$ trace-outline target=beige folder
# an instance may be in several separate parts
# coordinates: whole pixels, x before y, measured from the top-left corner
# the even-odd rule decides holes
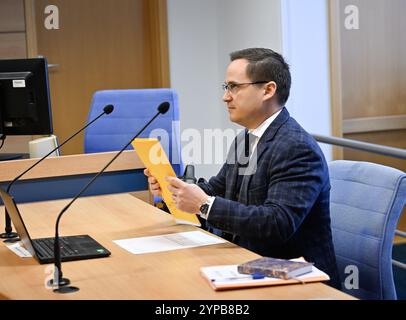
[[[200,222],[195,214],[187,213],[176,208],[176,206],[172,199],[172,193],[168,189],[169,183],[164,179],[168,176],[177,177],[169,161],[167,156],[160,143],[157,139],[147,138],[137,138],[132,143],[133,146],[139,157],[145,166],[158,181],[161,187],[163,199],[165,202],[170,212],[176,219],[177,223],[184,224],[189,224],[197,226],[200,226]]]

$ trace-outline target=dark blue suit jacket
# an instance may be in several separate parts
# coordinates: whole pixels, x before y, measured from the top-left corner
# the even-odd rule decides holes
[[[255,163],[252,174],[245,175],[240,184],[238,179],[239,165],[232,160],[241,156],[231,148],[228,159],[217,176],[213,177],[207,182],[200,180],[198,185],[208,194],[216,197],[207,221],[209,227],[213,227],[231,235],[232,242],[264,256],[289,259],[302,256],[308,261],[314,262],[317,267],[330,275],[329,285],[340,288],[330,225],[329,202],[330,185],[327,165],[323,154],[315,140],[289,115],[285,107],[278,116],[267,129],[258,143],[256,150],[256,161],[251,161],[255,156],[251,157],[250,164]],[[234,147],[242,144],[243,135],[239,135],[234,142]]]

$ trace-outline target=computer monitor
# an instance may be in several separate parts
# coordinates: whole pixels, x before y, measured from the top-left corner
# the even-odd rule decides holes
[[[47,135],[53,132],[49,89],[47,60],[44,58],[34,58],[31,59],[0,60],[0,134],[7,135]]]

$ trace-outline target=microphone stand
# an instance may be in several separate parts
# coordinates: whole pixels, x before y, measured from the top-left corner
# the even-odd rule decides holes
[[[71,286],[67,287],[66,285],[70,284],[70,280],[67,278],[63,278],[61,262],[60,248],[59,241],[59,226],[60,220],[64,212],[71,206],[73,202],[83,194],[88,188],[115,160],[131,143],[135,139],[150,125],[150,123],[162,113],[162,114],[166,113],[169,108],[169,102],[163,102],[158,108],[158,112],[125,146],[104,166],[102,170],[93,177],[79,192],[61,211],[58,216],[56,222],[55,230],[54,249],[54,263],[55,267],[54,274],[54,279],[49,282],[51,284],[57,286],[53,291],[57,293],[70,293],[75,292],[79,290],[79,288]]]
[[[11,181],[7,188],[7,192],[8,194],[13,184],[20,178],[25,174],[44,160],[50,155],[54,152],[59,149],[69,141],[94,122],[98,119],[105,114],[110,114],[114,109],[113,105],[108,105],[104,107],[103,112],[102,113],[86,125],[86,126],[82,128],[61,144],[55,148],[19,175]],[[5,210],[5,233],[0,234],[0,238],[7,239],[3,242],[14,242],[19,241],[18,234],[12,231],[11,220],[6,208]]]

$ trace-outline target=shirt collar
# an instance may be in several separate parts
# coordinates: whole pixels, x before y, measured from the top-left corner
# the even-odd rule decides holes
[[[255,129],[252,129],[248,130],[249,133],[255,135],[259,140],[265,132],[266,130],[276,118],[280,113],[283,109],[282,107],[282,109],[275,113],[267,119]]]

